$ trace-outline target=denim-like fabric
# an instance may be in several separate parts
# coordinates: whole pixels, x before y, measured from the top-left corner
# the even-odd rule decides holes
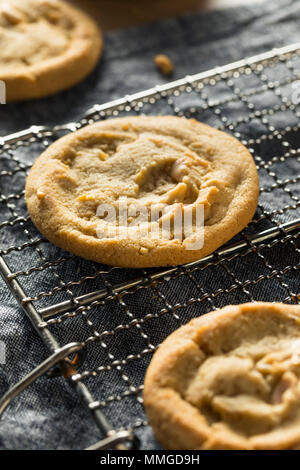
[[[87,356],[82,370],[93,371],[100,367],[96,377],[88,377],[85,382],[97,400],[103,401],[103,411],[115,428],[135,426],[143,449],[159,449],[150,428],[144,425],[145,416],[140,398],[144,374],[151,357],[149,350],[160,343],[169,333],[193,317],[209,312],[212,308],[252,300],[291,301],[290,296],[298,290],[299,276],[294,268],[300,260],[294,247],[298,241],[294,238],[290,242],[264,248],[259,256],[253,253],[189,273],[178,272],[178,276],[155,286],[124,295],[122,304],[116,300],[108,300],[73,318],[62,317],[60,323],[55,322],[48,327],[61,344],[85,340],[96,333],[102,334],[101,340],[87,346]],[[88,79],[73,89],[43,100],[0,107],[0,134],[4,135],[34,124],[52,125],[79,119],[88,107],[168,81],[157,72],[152,60],[154,54],[167,53],[175,63],[175,79],[265,51],[275,47],[299,41],[300,1],[277,0],[252,7],[185,16],[131,29],[105,34],[105,52],[100,64]],[[88,412],[63,379],[42,377],[13,402],[4,414],[0,424],[0,449],[81,449],[99,440],[100,435]],[[221,115],[227,117],[227,124],[240,120],[236,130],[244,139],[254,139],[275,129],[282,130],[287,126],[295,126],[298,122],[297,110],[281,108],[285,95],[289,100],[293,89],[290,82],[281,86],[280,97],[269,89],[244,101],[230,101],[236,87],[242,90],[261,86],[264,80],[284,82],[287,77],[300,71],[300,60],[294,60],[287,69],[279,64],[264,71],[265,75],[234,77],[231,84],[223,82],[208,87],[203,94],[194,91],[173,97],[170,102],[159,98],[154,105],[146,104],[142,111],[147,114],[178,112],[187,115],[191,112],[195,117],[218,127],[222,125]],[[100,268],[106,272],[95,278],[70,286],[71,294],[62,284],[97,273],[100,266],[72,256],[43,241],[35,247],[9,251],[5,258],[12,271],[27,271],[34,266],[42,266],[63,256],[71,259],[39,271],[34,271],[18,277],[27,295],[33,296],[38,292],[47,292],[58,286],[57,292],[50,296],[43,296],[34,304],[39,308],[100,288],[105,285],[115,285],[140,275],[138,270]],[[6,364],[0,367],[0,395],[48,356],[48,352],[1,279],[0,284],[0,340],[6,344]],[[13,245],[21,246],[40,237],[30,221],[9,226],[3,222],[27,215],[22,194],[24,183],[23,165],[29,165],[43,149],[43,144],[38,143],[0,155],[0,249],[4,250]],[[288,158],[273,160],[271,166],[260,170],[262,193],[256,219],[262,214],[262,206],[270,215],[248,226],[247,232],[252,233],[299,217],[299,163],[293,155]],[[257,161],[268,162],[275,156],[282,157],[288,150],[299,147],[299,134],[291,132],[282,139],[263,140],[253,146]],[[264,117],[259,115],[247,120],[250,112],[275,107],[277,111]],[[219,106],[221,114],[210,107],[204,110],[202,104],[216,99],[224,102]],[[256,282],[260,275],[264,279]]]

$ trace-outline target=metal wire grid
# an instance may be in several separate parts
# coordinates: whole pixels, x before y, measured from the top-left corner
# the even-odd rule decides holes
[[[10,181],[9,192],[2,190],[0,198],[0,231],[4,232],[0,255],[1,274],[52,354],[49,359],[6,395],[0,405],[0,413],[18,393],[48,369],[59,362],[61,371],[91,411],[104,439],[91,448],[122,447],[121,442],[130,442],[143,426],[147,424],[142,406],[142,387],[144,373],[154,350],[169,333],[191,318],[231,303],[259,300],[266,300],[299,303],[298,270],[300,266],[299,253],[300,163],[298,85],[300,74],[300,43],[203,73],[103,105],[95,105],[79,123],[71,123],[51,129],[35,126],[27,130],[0,139],[1,170],[0,181]],[[255,217],[246,229],[224,248],[198,262],[174,268],[141,270],[127,270],[99,265],[68,254],[53,246],[36,231],[28,217],[23,197],[25,177],[35,157],[58,137],[100,119],[140,113],[151,114],[172,114],[196,118],[231,133],[243,142],[254,156],[260,176],[261,186],[260,202]],[[249,263],[255,263],[257,275],[249,278]],[[81,352],[72,363],[67,357],[73,352]],[[48,287],[41,292],[35,291],[38,284]],[[278,198],[284,203],[278,208]],[[130,419],[125,411],[130,408]]]

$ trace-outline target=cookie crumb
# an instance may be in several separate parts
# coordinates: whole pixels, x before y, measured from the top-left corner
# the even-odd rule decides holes
[[[170,58],[167,55],[161,54],[154,56],[154,62],[158,69],[162,74],[167,76],[170,75],[174,72],[174,65]]]
[[[142,247],[140,249],[140,253],[143,254],[147,254],[149,252],[148,248]]]

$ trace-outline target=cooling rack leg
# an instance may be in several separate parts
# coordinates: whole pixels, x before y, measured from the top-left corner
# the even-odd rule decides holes
[[[64,346],[58,350],[43,362],[39,365],[19,382],[15,385],[7,392],[4,395],[0,401],[0,418],[6,408],[16,396],[17,396],[37,379],[45,373],[52,367],[64,359],[70,354],[78,351],[83,348],[83,343],[71,343]]]
[[[128,447],[125,446],[124,442],[131,442],[133,443],[134,438],[133,434],[129,431],[123,431],[116,432],[112,431],[108,437],[85,449],[86,450],[90,451],[91,450],[106,450],[110,449],[121,450],[128,450]]]
[[[80,343],[71,343],[61,348],[56,340],[46,327],[41,330],[40,326],[43,320],[31,302],[24,302],[26,295],[18,281],[12,277],[12,272],[2,256],[0,254],[0,273],[4,280],[31,322],[39,335],[52,354],[48,359],[39,366],[4,395],[0,401],[0,419],[2,414],[11,401],[25,389],[29,385],[59,362],[61,363],[62,373],[90,411],[96,424],[102,435],[107,436],[95,445],[98,448],[104,448],[108,445],[117,450],[128,450],[136,445],[135,437],[128,431],[123,431],[126,435],[120,436],[120,432],[115,432],[105,417],[95,404],[95,401],[88,389],[81,381],[75,379],[73,374],[74,368],[70,367],[64,359],[70,354],[83,349],[84,345]]]

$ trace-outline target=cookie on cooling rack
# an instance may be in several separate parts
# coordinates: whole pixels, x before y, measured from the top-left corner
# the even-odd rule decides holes
[[[194,120],[170,116],[160,117],[129,117],[103,121],[86,127],[55,142],[36,160],[28,176],[26,187],[26,200],[29,213],[36,227],[53,243],[73,253],[98,262],[125,267],[145,267],[181,264],[199,259],[212,252],[239,232],[251,220],[256,208],[258,196],[258,178],[254,161],[246,148],[233,137]]]
[[[94,21],[78,9],[64,2],[57,0],[0,0],[0,80],[5,81],[6,87],[7,102],[40,98],[70,87],[77,83],[84,78],[91,72],[99,58],[102,48],[101,34]]]
[[[165,448],[172,449],[295,449],[300,447],[300,306],[259,302],[227,307],[193,320],[173,333],[164,341],[155,354],[146,374],[144,392],[144,403],[151,424],[158,439]]]

